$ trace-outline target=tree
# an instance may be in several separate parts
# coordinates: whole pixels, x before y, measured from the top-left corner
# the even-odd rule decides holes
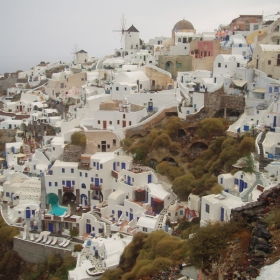
[[[211,270],[212,263],[217,262],[223,249],[225,248],[232,235],[237,230],[237,226],[234,222],[224,223],[220,223],[218,222],[213,224],[208,224],[207,226],[199,228],[199,229],[188,242],[189,250],[190,263],[197,268],[201,268],[204,272],[206,268],[207,269]]]
[[[165,126],[166,131],[170,137],[174,137],[178,135],[178,130],[182,128],[183,126],[181,121],[178,117],[174,116],[171,116],[167,121],[167,122]]]
[[[173,189],[180,199],[185,201],[187,200],[190,193],[191,193],[192,187],[191,185],[195,178],[192,174],[188,174],[176,178],[173,182]]]
[[[254,152],[255,148],[255,142],[254,138],[250,137],[244,137],[241,142],[238,146],[238,151],[240,151],[240,153],[244,156],[250,154],[252,152]]]
[[[223,119],[217,118],[207,118],[209,119],[205,119],[200,122],[200,128],[196,130],[200,138],[206,139],[210,139],[214,136],[218,136],[224,133],[226,127],[225,126]]]
[[[63,261],[61,256],[57,253],[55,254],[50,255],[47,261],[47,263],[48,269],[50,273],[55,273],[56,270],[62,265]]]
[[[210,193],[213,194],[217,194],[222,193],[222,192],[224,189],[220,184],[216,183],[211,189]]]
[[[154,140],[152,144],[152,149],[157,149],[164,148],[169,149],[169,147],[172,141],[168,134],[164,133],[163,133],[159,135],[154,139]]]
[[[70,231],[70,235],[71,237],[76,236],[78,236],[79,232],[77,228],[78,227],[73,227]]]

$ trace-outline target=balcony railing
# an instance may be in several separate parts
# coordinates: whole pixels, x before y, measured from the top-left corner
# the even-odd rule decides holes
[[[118,172],[114,170],[111,171],[111,176],[116,179],[118,179]]]
[[[74,188],[75,190],[74,186],[70,187],[67,187],[63,186],[63,192],[74,192]]]
[[[102,190],[102,185],[100,185],[90,184],[90,190],[94,190],[97,191],[95,190],[99,191]]]

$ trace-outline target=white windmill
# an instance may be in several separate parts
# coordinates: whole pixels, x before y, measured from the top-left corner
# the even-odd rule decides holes
[[[120,25],[120,30],[113,30],[113,32],[119,32],[121,37],[120,41],[121,43],[121,48],[123,48],[125,44],[125,35],[127,31],[126,28],[126,21],[125,16],[123,13],[122,16],[120,20],[121,26]]]

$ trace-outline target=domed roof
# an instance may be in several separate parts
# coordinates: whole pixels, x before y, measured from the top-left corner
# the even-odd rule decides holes
[[[190,30],[194,30],[194,28],[191,22],[188,21],[184,19],[179,21],[174,25],[173,31],[174,30],[181,30],[185,29]]]

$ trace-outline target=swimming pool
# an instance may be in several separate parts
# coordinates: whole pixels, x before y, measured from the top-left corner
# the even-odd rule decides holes
[[[63,206],[60,206],[57,202],[53,204],[51,204],[51,211],[48,211],[48,214],[53,214],[57,216],[61,216],[62,215],[66,212],[67,212],[68,208]]]

